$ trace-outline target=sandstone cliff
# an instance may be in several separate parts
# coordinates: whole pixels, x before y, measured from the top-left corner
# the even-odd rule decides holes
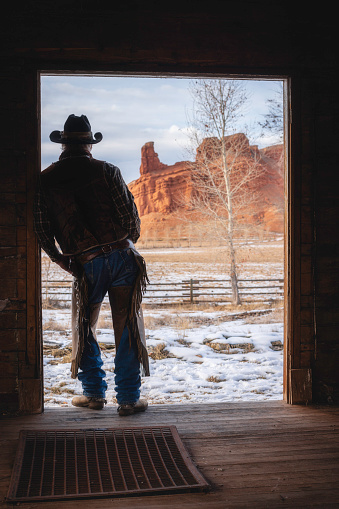
[[[200,220],[195,216],[194,221],[189,224],[182,220],[189,207],[190,196],[193,190],[192,183],[192,164],[199,164],[199,160],[209,147],[213,147],[211,139],[206,139],[197,151],[195,162],[184,161],[169,165],[162,163],[154,149],[154,142],[148,142],[141,148],[141,155],[140,178],[130,183],[129,187],[133,195],[141,217],[142,229],[141,240],[156,238],[166,239],[194,235],[195,227]],[[251,225],[275,232],[283,232],[284,185],[283,172],[283,145],[278,145],[261,149],[256,146],[250,146],[247,139],[243,134],[228,137],[228,143],[234,142],[235,137],[246,145],[239,163],[240,171],[254,160],[259,161],[260,169],[258,176],[251,184],[253,192],[258,191],[260,196],[255,208],[247,210],[240,220]],[[219,156],[210,152],[209,157],[212,161],[217,161]]]

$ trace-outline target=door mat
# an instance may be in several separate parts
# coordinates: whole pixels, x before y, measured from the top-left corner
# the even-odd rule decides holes
[[[17,502],[62,499],[109,497],[120,497],[128,495],[159,494],[189,491],[208,491],[209,485],[196,468],[180,438],[176,426],[118,429],[50,430],[37,430],[21,431],[7,499],[8,502]]]

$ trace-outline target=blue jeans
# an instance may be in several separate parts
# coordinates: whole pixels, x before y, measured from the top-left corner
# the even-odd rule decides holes
[[[88,304],[87,317],[89,320],[91,307],[95,304],[101,304],[107,292],[114,287],[133,287],[139,270],[132,252],[127,248],[120,250],[116,250],[99,256],[84,265],[86,275],[88,283]],[[140,371],[140,363],[138,359],[136,341],[132,336],[130,345],[128,329],[126,325],[123,330],[118,349],[116,344],[115,369],[115,386],[118,404],[133,403],[139,399],[141,382]],[[104,398],[107,385],[105,379],[105,372],[102,368],[103,363],[99,346],[89,327],[89,333],[85,340],[85,345],[81,361],[78,377],[82,384],[84,395],[88,397],[99,397]]]

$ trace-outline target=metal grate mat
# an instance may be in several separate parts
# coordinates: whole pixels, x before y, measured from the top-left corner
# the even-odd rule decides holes
[[[13,502],[81,498],[105,497],[148,494],[158,494],[187,491],[206,491],[209,485],[194,465],[180,438],[175,425],[165,427],[131,428],[126,429],[44,430],[21,431],[10,485],[6,501]]]

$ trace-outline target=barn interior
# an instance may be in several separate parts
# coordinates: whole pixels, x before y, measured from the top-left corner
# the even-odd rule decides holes
[[[135,507],[183,506],[188,507],[249,507],[304,507],[313,504],[325,507],[338,503],[338,402],[339,398],[338,285],[339,238],[338,233],[338,118],[336,19],[328,10],[281,1],[255,0],[162,3],[151,1],[99,2],[40,1],[22,3],[12,2],[3,7],[0,54],[1,62],[1,136],[0,311],[0,390],[3,419],[1,497],[5,499],[20,429],[75,425],[85,427],[127,425],[113,418],[89,415],[74,409],[43,412],[43,382],[40,250],[33,229],[33,202],[36,180],[40,170],[40,75],[45,74],[198,77],[277,78],[285,80],[286,129],[285,206],[285,291],[284,402],[228,405],[192,409],[161,406],[127,424],[137,426],[150,422],[176,424],[189,450],[213,486],[211,493],[134,498]],[[110,500],[92,501],[91,506],[108,507]],[[61,504],[76,508],[81,502],[68,501]],[[129,500],[117,499],[119,507],[126,507]],[[232,468],[237,481],[229,482]],[[58,502],[49,502],[49,508],[59,507]],[[224,448],[229,454],[216,454]],[[273,464],[279,473],[272,474]]]

